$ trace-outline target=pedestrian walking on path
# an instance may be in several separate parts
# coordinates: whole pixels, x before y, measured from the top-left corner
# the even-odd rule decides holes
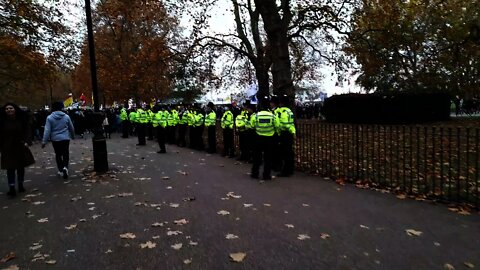
[[[1,169],[7,170],[7,174],[9,189],[7,193],[8,197],[13,197],[16,195],[15,182],[15,178],[17,175],[18,192],[25,192],[24,184],[25,167],[34,163],[33,155],[31,153],[28,147],[32,145],[30,134],[30,126],[28,125],[27,116],[15,103],[7,103],[2,108],[0,112],[0,141],[1,163]]]
[[[69,155],[69,149],[70,139],[74,139],[74,128],[71,120],[69,116],[62,111],[63,107],[63,102],[56,102],[52,104],[52,112],[47,118],[45,126],[45,129],[42,141],[42,148],[44,148],[48,141],[48,140],[52,141],[52,145],[54,149],[56,157],[56,161],[58,170],[58,175],[63,177],[64,179],[68,179]]]

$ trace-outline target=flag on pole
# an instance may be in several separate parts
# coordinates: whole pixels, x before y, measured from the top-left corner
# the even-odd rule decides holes
[[[66,99],[64,101],[64,107],[68,107],[72,105],[73,103],[73,97],[71,92]]]

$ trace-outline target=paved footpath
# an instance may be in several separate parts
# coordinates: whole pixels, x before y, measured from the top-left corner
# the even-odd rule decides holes
[[[91,140],[74,140],[71,145],[71,178],[66,182],[55,175],[53,150],[50,144],[43,150],[37,145],[32,147],[38,163],[27,170],[27,193],[9,201],[6,197],[7,184],[3,173],[0,190],[0,259],[12,252],[17,256],[5,263],[0,262],[0,268],[21,269],[445,269],[447,263],[458,269],[467,269],[467,262],[480,269],[480,216],[476,212],[468,217],[449,211],[445,205],[435,205],[408,199],[400,200],[391,194],[357,189],[352,185],[340,186],[333,182],[300,173],[289,179],[280,178],[262,185],[248,177],[250,165],[238,163],[234,160],[167,145],[168,154],[157,154],[157,145],[152,142],[143,147],[135,146],[136,138],[125,139],[115,138],[108,141],[109,160],[113,173],[101,177],[87,173],[92,164]],[[242,262],[233,262],[230,253],[245,253]],[[420,236],[407,235],[409,229]]]

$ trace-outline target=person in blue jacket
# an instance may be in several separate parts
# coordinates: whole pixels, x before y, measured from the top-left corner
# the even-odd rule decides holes
[[[56,157],[56,161],[58,169],[58,175],[63,177],[64,179],[68,179],[69,153],[69,147],[70,139],[74,139],[74,128],[72,122],[70,118],[67,114],[63,112],[63,102],[56,102],[52,104],[52,112],[47,118],[44,131],[42,142],[42,148],[44,148],[48,141],[48,140],[52,141],[52,145],[54,149]]]

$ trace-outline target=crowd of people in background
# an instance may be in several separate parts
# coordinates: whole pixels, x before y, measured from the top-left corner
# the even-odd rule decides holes
[[[176,145],[210,153],[217,153],[217,143],[223,143],[222,156],[252,163],[251,178],[259,179],[259,169],[263,163],[263,181],[272,179],[271,171],[278,171],[278,177],[290,177],[293,173],[294,165],[293,142],[296,133],[293,112],[287,106],[289,97],[264,97],[255,105],[247,101],[240,106],[235,102],[224,105],[215,105],[211,102],[207,104],[159,104],[131,106],[103,109],[102,129],[107,140],[114,133],[121,133],[121,137],[138,136],[137,146],[147,145],[147,140],[151,141],[156,140],[159,146],[158,154],[167,153],[166,145]],[[54,102],[51,111],[43,110],[33,111],[23,109],[12,103],[8,103],[0,110],[0,136],[1,168],[7,170],[9,189],[8,196],[13,197],[19,192],[24,192],[25,168],[36,161],[28,147],[35,141],[39,141],[43,149],[51,141],[54,149],[59,177],[68,179],[70,140],[77,136],[84,139],[86,133],[92,133],[98,128],[94,126],[96,117],[92,110],[80,109],[65,109],[62,102]],[[315,117],[315,105],[296,109],[304,117]],[[238,137],[239,152],[235,148],[234,137]],[[222,141],[217,140],[217,133],[221,130]]]

